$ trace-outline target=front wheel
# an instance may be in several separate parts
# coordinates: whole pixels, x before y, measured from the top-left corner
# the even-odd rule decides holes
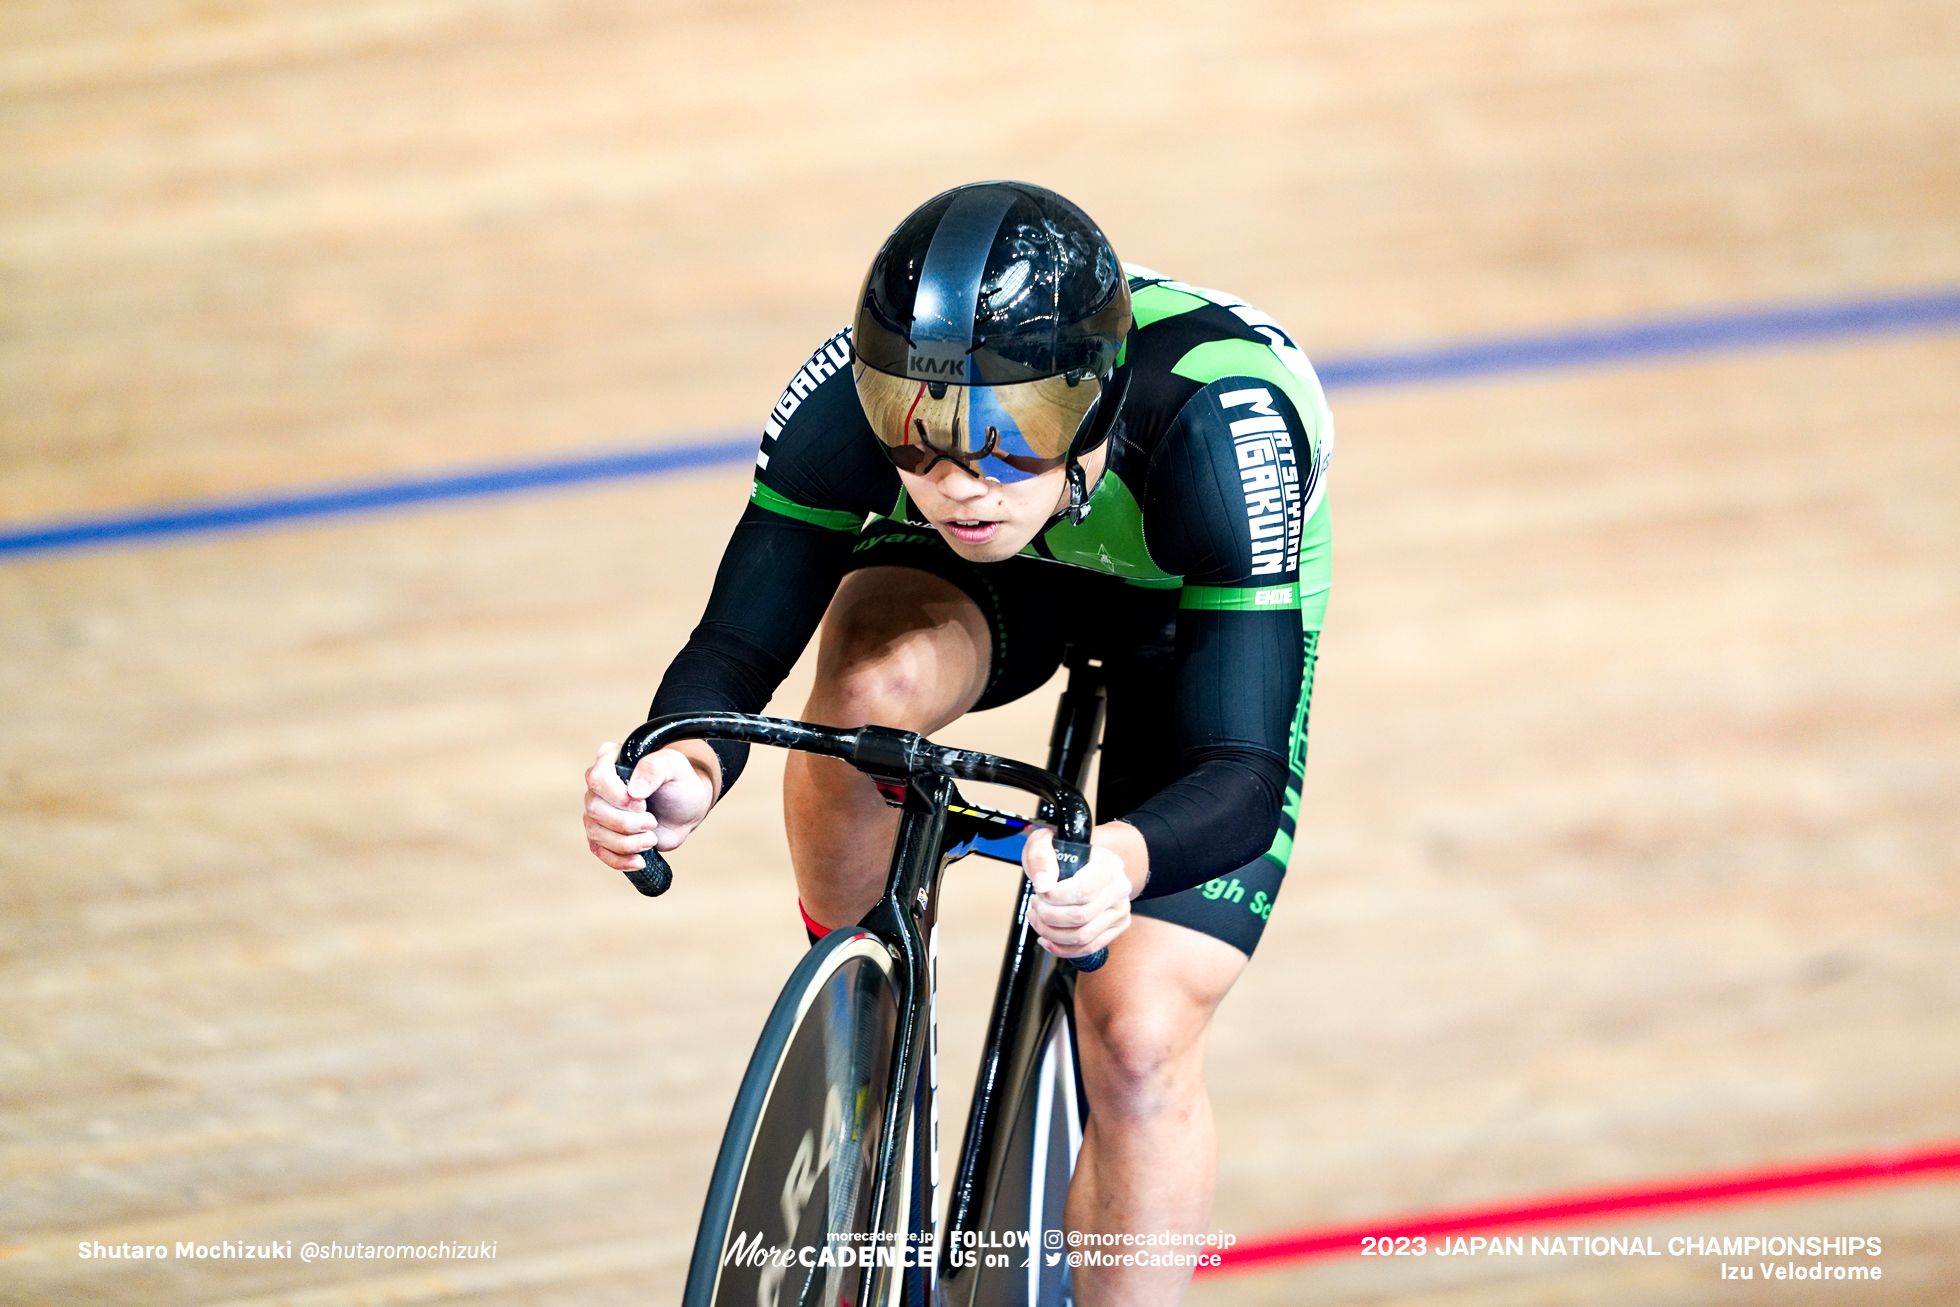
[[[947,1297],[965,1307],[1061,1307],[1071,1301],[1071,1277],[1064,1245],[1064,1208],[1082,1138],[1084,1113],[1078,1091],[1077,1059],[1071,1006],[1058,986],[1047,1006],[1038,1041],[1013,1099],[1013,1114],[1001,1171],[983,1203],[983,1219],[973,1248],[948,1250],[965,1262],[967,1287]]]
[[[766,1022],[737,1096],[710,1184],[684,1293],[683,1307],[838,1307],[859,1302],[862,1270],[837,1254],[868,1247],[876,1157],[889,1090],[900,1013],[894,954],[876,937],[859,929],[835,930],[803,957]]]

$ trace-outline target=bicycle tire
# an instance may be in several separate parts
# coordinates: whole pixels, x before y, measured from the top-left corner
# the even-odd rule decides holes
[[[793,1307],[839,1307],[860,1301],[860,1267],[802,1266],[796,1261],[802,1248],[862,1248],[871,1216],[872,1183],[899,1025],[898,959],[879,938],[858,928],[836,930],[806,953],[786,984],[762,1032],[738,1092],[711,1179],[684,1292],[683,1307]]]
[[[1013,1110],[1002,1167],[983,1203],[982,1217],[969,1289],[958,1298],[963,1307],[1061,1307],[1071,1301],[1071,1277],[1066,1255],[1063,1210],[1081,1141],[1083,1121],[1073,1015],[1066,996],[1055,988],[1044,1015],[1039,1040],[1012,1098]]]

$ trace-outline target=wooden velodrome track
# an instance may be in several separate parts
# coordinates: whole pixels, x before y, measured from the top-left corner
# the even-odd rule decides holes
[[[1942,0],[1490,0],[1484,3],[917,6],[399,0],[166,6],[108,3],[0,8],[0,518],[8,525],[214,495],[400,476],[753,426],[809,347],[840,322],[876,241],[916,201],[954,181],[1012,174],[1055,185],[1097,215],[1124,256],[1268,308],[1317,356],[1628,318],[1948,287],[1960,278],[1960,26]],[[41,1304],[671,1303],[726,1104],[773,991],[801,948],[767,756],[677,861],[677,890],[652,904],[586,855],[576,821],[581,767],[632,723],[696,614],[747,477],[723,471],[139,547],[25,556],[0,567],[0,847],[5,904],[0,1130],[0,1300]],[[1243,1236],[1952,1140],[1960,1114],[1960,337],[1926,333],[1337,395],[1337,575],[1315,706],[1309,792],[1289,890],[1210,1048],[1223,1147],[1216,1225]],[[1960,1184],[1932,1180],[1561,1229],[1591,1233],[1882,1236],[1881,1284],[1728,1283],[1714,1257],[1325,1259],[1199,1282],[1194,1304],[1632,1304],[1960,1302]],[[1011,878],[991,864],[956,872],[946,946],[947,1066],[958,1085],[994,966]],[[496,1241],[482,1261],[94,1260],[80,1243]],[[948,738],[1038,756],[1046,698],[963,722]]]

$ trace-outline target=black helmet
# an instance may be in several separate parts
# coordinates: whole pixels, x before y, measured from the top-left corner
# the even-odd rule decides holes
[[[933,198],[912,213],[887,239],[868,271],[855,316],[853,334],[860,396],[880,440],[902,466],[947,455],[963,462],[994,456],[1003,480],[1068,463],[1104,442],[1114,424],[1128,378],[1123,349],[1133,319],[1125,275],[1102,232],[1082,210],[1050,190],[1021,182],[985,182],[958,187]]]

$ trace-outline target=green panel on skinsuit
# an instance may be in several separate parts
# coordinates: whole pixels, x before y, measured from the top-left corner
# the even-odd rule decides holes
[[[1291,583],[1278,586],[1256,587],[1234,587],[1187,584],[1181,596],[1179,608],[1222,611],[1263,611],[1296,609],[1300,607],[1299,587]]]
[[[1132,305],[1136,328],[1142,329],[1164,319],[1192,311],[1209,302],[1198,296],[1157,284],[1142,287],[1132,295]]]
[[[1280,388],[1289,397],[1303,422],[1311,427],[1307,433],[1316,452],[1323,446],[1321,425],[1326,404],[1314,382],[1293,371],[1267,346],[1243,340],[1222,340],[1197,346],[1187,352],[1172,369],[1174,373],[1202,384],[1238,376],[1264,381]]]
[[[1056,560],[1123,577],[1165,580],[1176,579],[1150,560],[1143,538],[1142,511],[1134,495],[1116,474],[1104,474],[1090,498],[1091,511],[1081,525],[1058,523],[1041,537]],[[1031,545],[1022,553],[1039,557]]]
[[[776,513],[828,529],[855,533],[863,523],[862,515],[839,510],[822,510],[799,504],[764,485],[760,481],[752,482],[751,502]]]

